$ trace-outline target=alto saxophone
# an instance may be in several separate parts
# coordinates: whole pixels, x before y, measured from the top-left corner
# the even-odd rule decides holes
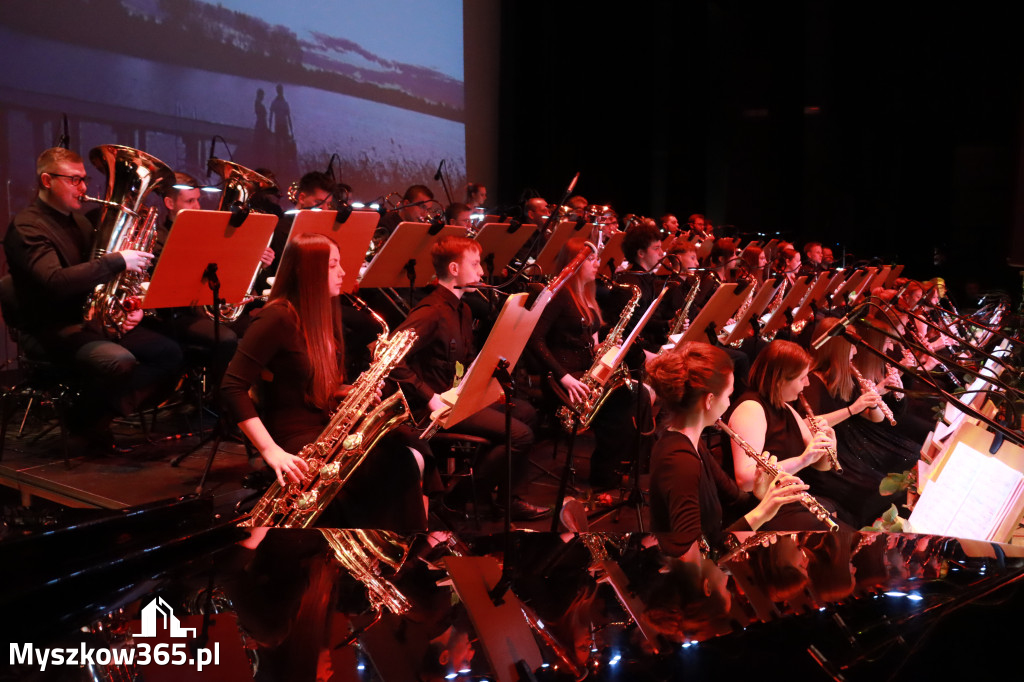
[[[754,461],[758,468],[774,478],[782,472],[778,466],[771,464],[769,458],[758,452],[748,443],[720,419],[714,424],[728,436]],[[831,519],[829,511],[815,498],[805,491],[800,494],[799,502],[820,521],[825,524],[830,532],[838,532],[838,525]]]
[[[700,277],[693,276],[694,281],[688,294],[683,306],[672,321],[668,335],[670,336],[681,333],[688,319],[689,311],[700,289]]]
[[[595,354],[595,361],[580,380],[588,390],[587,398],[583,401],[560,407],[557,412],[557,416],[564,429],[568,431],[572,430],[575,418],[578,414],[578,431],[585,431],[609,394],[626,380],[628,371],[623,364],[610,373],[605,358],[617,352],[622,342],[623,329],[632,317],[641,296],[640,289],[634,284],[616,284],[631,289],[631,298],[623,310],[617,323],[607,335]]]
[[[275,481],[240,525],[252,526],[309,528],[342,488],[378,441],[389,431],[409,418],[410,410],[401,389],[374,407],[378,385],[412,348],[417,336],[412,329],[398,331],[388,339],[380,338],[373,362],[358,378],[324,430],[314,442],[302,448],[298,455],[308,463],[308,470],[301,483],[282,486]]]
[[[850,369],[852,374],[863,392],[874,391],[877,389],[873,386],[851,362]],[[880,400],[878,407],[889,422],[893,427],[897,423],[891,410],[884,400]]]
[[[808,419],[808,428],[814,436],[822,430],[819,425],[808,401],[801,391],[798,397]],[[836,448],[829,446],[826,449],[826,453],[829,458],[832,468],[838,474],[842,474],[843,470],[838,460]]]

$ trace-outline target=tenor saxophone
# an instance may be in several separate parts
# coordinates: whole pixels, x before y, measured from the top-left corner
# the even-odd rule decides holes
[[[808,419],[808,427],[812,434],[815,435],[822,429],[819,425],[808,401],[801,391],[798,397]],[[830,461],[832,469],[838,474],[842,474],[843,470],[838,460],[836,448],[829,446],[826,449],[826,453]]]
[[[874,391],[877,389],[873,386],[851,362],[850,368],[851,373],[857,382],[863,392]],[[879,408],[892,426],[897,424],[892,411],[882,399],[879,403]]]
[[[308,463],[308,470],[301,483],[282,486],[275,481],[240,525],[247,526],[309,528],[342,488],[378,441],[389,431],[409,418],[410,410],[401,389],[374,407],[378,385],[411,349],[417,335],[412,329],[398,331],[388,339],[380,338],[373,362],[357,379],[323,431],[314,442],[302,448],[298,455]]]
[[[728,436],[754,461],[758,468],[774,478],[782,472],[779,467],[771,464],[769,458],[758,452],[748,443],[720,419],[714,424]],[[830,532],[838,532],[838,526],[832,519],[828,510],[815,498],[805,491],[800,494],[799,502],[820,521],[825,524]]]
[[[616,286],[628,287],[631,291],[631,297],[622,312],[619,319],[595,353],[595,361],[580,380],[588,388],[587,398],[583,401],[560,407],[556,414],[565,431],[571,431],[578,415],[578,431],[586,430],[604,402],[613,390],[625,382],[629,372],[623,364],[609,373],[606,358],[618,352],[625,326],[632,317],[641,296],[640,288],[631,284],[620,284]]]

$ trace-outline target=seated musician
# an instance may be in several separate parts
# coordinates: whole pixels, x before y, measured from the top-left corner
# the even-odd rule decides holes
[[[331,176],[319,171],[311,171],[302,176],[295,187],[294,200],[296,210],[308,210],[319,208],[326,210],[333,210],[333,200],[336,186]],[[269,249],[272,260],[269,264],[262,260],[263,267],[257,279],[256,292],[260,293],[269,287],[268,278],[274,276],[279,265],[279,258],[286,247],[294,220],[294,214],[288,212],[278,221]]]
[[[71,414],[71,430],[82,435],[90,446],[107,450],[113,443],[108,426],[112,416],[132,414],[144,400],[162,395],[172,389],[183,359],[178,345],[163,335],[139,326],[144,311],[129,313],[122,337],[114,339],[103,331],[100,319],[83,320],[83,306],[94,288],[127,271],[141,273],[150,267],[152,253],[130,250],[107,253],[97,259],[91,259],[95,228],[80,213],[88,181],[81,156],[63,148],[49,148],[38,157],[36,168],[38,195],[31,205],[16,215],[6,233],[4,244],[23,332],[23,341],[36,341],[54,361],[72,366],[83,379],[83,396]]]
[[[439,285],[415,307],[397,330],[414,329],[417,335],[416,344],[390,375],[403,389],[415,416],[420,420],[447,407],[441,399],[441,394],[452,388],[457,377],[470,366],[474,356],[472,320],[469,309],[461,299],[471,285],[480,281],[483,271],[480,262],[481,251],[478,243],[465,237],[446,236],[437,241],[430,253]],[[494,444],[475,464],[475,479],[488,498],[496,488],[495,508],[501,507],[507,496],[508,484],[513,490],[524,481],[528,455],[535,439],[530,425],[534,420],[533,409],[524,401],[516,400],[511,433],[513,481],[508,481],[505,451],[505,416],[503,408],[497,405],[488,406],[455,426],[457,432],[487,438]],[[516,496],[512,502],[511,517],[516,520],[529,520],[545,516],[550,510],[530,504]]]
[[[723,502],[738,515],[756,502],[728,476],[701,441],[701,432],[722,416],[728,406],[733,387],[732,362],[722,349],[701,342],[691,342],[650,360],[647,365],[649,380],[659,400],[660,417],[668,429],[655,444],[651,462],[651,531],[671,533],[671,553],[680,554],[703,536],[711,547],[721,546],[723,537]],[[773,517],[782,505],[796,501],[798,495],[808,487],[790,474],[781,474],[775,482],[759,470],[753,487],[758,503],[728,527],[733,530],[756,530]]]
[[[580,380],[594,364],[598,332],[604,322],[596,300],[596,276],[600,261],[598,256],[591,256],[562,287],[544,310],[532,335],[528,347],[533,356],[576,406],[590,397],[590,388]],[[650,403],[643,397],[638,406],[631,391],[619,389],[611,393],[592,423],[596,440],[590,468],[590,484],[597,489],[617,486],[635,448],[636,432],[633,419],[639,405],[642,422],[648,419]],[[562,249],[556,262],[557,270],[562,268],[585,246],[582,238],[572,238]],[[548,393],[546,402],[555,409],[562,404],[561,400]]]
[[[629,332],[666,285],[670,287],[644,329],[639,344],[648,359],[657,354],[661,346],[666,343],[668,330],[677,311],[683,306],[685,299],[681,294],[679,287],[666,283],[666,278],[655,273],[664,255],[662,248],[662,233],[658,227],[641,223],[627,229],[622,242],[622,249],[629,267],[616,275],[616,281],[622,284],[639,287],[641,295],[631,320],[624,333]],[[611,312],[620,312],[625,300],[619,300],[611,305]],[[621,299],[622,291],[616,298]]]
[[[739,397],[728,423],[731,428],[755,450],[777,457],[779,468],[794,475],[808,466],[825,473],[831,467],[826,449],[835,447],[835,438],[831,429],[824,426],[813,436],[805,423],[790,405],[807,385],[811,359],[804,349],[792,342],[775,340],[759,353],[751,368],[749,380],[750,390]],[[765,528],[769,530],[823,530],[825,525],[799,505],[789,504]],[[752,491],[755,481],[756,464],[737,443],[732,444],[735,479],[742,490]],[[828,501],[818,498],[824,505],[831,506]]]
[[[242,339],[225,375],[222,393],[243,434],[252,442],[282,485],[301,482],[309,467],[296,453],[320,437],[336,401],[347,393],[348,387],[343,385],[344,352],[339,299],[343,276],[337,243],[325,236],[311,233],[298,236],[285,251],[268,303],[258,313]],[[403,530],[426,528],[420,481],[421,470],[417,456],[404,446],[390,447],[381,442],[361,464],[320,521],[321,525],[336,527],[367,527]],[[262,387],[262,419],[249,393],[255,385]]]
[[[416,184],[407,188],[397,209],[389,212],[383,216],[378,226],[375,236],[375,240],[383,244],[401,222],[427,222],[432,205],[437,205],[432,191],[426,185]]]
[[[200,347],[206,353],[211,353],[214,346],[214,322],[201,308],[180,307],[163,309],[157,312],[158,321],[151,326],[182,344]],[[175,220],[180,212],[187,209],[201,210],[200,199],[201,192],[199,182],[189,174],[177,172],[175,176],[175,184],[163,190],[163,203],[167,211],[165,219],[157,229],[157,236],[153,251],[154,263],[158,261]],[[219,331],[220,344],[217,348],[216,360],[222,374],[233,355],[238,342],[237,334],[226,325],[221,325]],[[264,255],[264,263],[273,260],[273,252]]]

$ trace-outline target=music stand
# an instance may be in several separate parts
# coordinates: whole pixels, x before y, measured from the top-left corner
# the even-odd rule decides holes
[[[806,275],[798,278],[793,286],[783,299],[783,301],[775,312],[766,322],[762,331],[762,337],[768,338],[772,336],[785,324],[789,324],[787,314],[791,308],[795,307],[803,298],[809,287],[810,276]]]
[[[600,256],[600,268],[608,270],[608,277],[614,277],[619,265],[626,259],[622,247],[622,243],[625,233],[623,232],[615,232],[607,241],[601,251]]]
[[[555,262],[562,247],[571,237],[578,236],[589,237],[590,231],[586,227],[594,227],[588,223],[580,224],[573,220],[563,220],[557,224],[554,230],[535,259],[535,264],[546,274],[555,274]]]
[[[886,288],[893,288],[895,282],[900,276],[904,268],[904,264],[897,264],[891,270],[883,286]]]
[[[816,302],[827,288],[832,279],[827,272],[819,273],[807,293],[800,302],[793,313],[793,320],[791,324],[795,325],[811,318],[814,314],[817,306]]]
[[[887,281],[892,269],[890,265],[885,265],[872,277],[869,284],[866,289],[869,293],[877,287],[883,287],[885,282]]]
[[[673,347],[677,347],[686,342],[703,340],[707,331],[714,339],[707,339],[712,343],[717,343],[717,330],[721,329],[732,315],[736,312],[748,293],[747,285],[740,289],[738,283],[723,283],[704,306],[687,329],[675,338],[669,337],[669,344]]]
[[[837,297],[841,297],[841,305],[846,305],[848,301],[847,294],[852,291],[856,291],[870,275],[869,271],[860,269],[853,273],[849,277],[838,290],[833,297],[833,302]]]
[[[201,210],[182,210],[176,217],[152,277],[142,305],[146,309],[200,305],[202,300],[209,295],[213,311],[219,311],[222,303],[240,304],[247,294],[255,269],[273,234],[278,219],[275,215],[250,213],[240,227],[230,226],[232,212]],[[218,415],[217,423],[210,435],[202,439],[196,447],[172,460],[172,466],[177,466],[184,458],[210,441],[214,442],[196,492],[201,494],[224,432],[223,420],[227,417],[220,406],[219,381],[213,384],[213,402]],[[214,349],[220,345],[220,314],[214,314]],[[214,376],[220,376],[214,351]]]
[[[322,234],[334,240],[339,245],[340,264],[345,273],[342,284],[342,292],[356,291],[360,270],[366,259],[366,254],[380,218],[379,213],[371,210],[354,210],[344,222],[337,222],[337,211],[324,211],[304,210],[296,213],[288,240],[289,242],[301,234],[310,233]]]
[[[756,322],[782,284],[781,280],[777,285],[773,278],[764,282],[745,312],[736,322],[726,338],[722,341],[722,345],[727,346],[746,337],[748,332],[756,334],[757,326]],[[749,323],[751,329],[747,329]]]
[[[822,303],[826,303],[829,307],[832,307],[832,301],[837,290],[846,279],[847,273],[843,271],[835,271],[832,275],[826,287],[815,299],[812,299],[815,304],[820,306]]]
[[[494,273],[504,268],[535,233],[538,228],[532,224],[521,224],[514,230],[511,223],[488,222],[484,224],[476,235],[475,240],[481,245],[481,262],[487,275],[487,281],[492,282]]]
[[[404,222],[399,224],[390,237],[371,262],[359,281],[360,288],[394,288],[409,286],[409,301],[412,306],[413,291],[418,281],[423,286],[435,275],[430,255],[433,245],[441,238],[447,236],[465,236],[466,228],[449,225],[437,227],[427,223]]]

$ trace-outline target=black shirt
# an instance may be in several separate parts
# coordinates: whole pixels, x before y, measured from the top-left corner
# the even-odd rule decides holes
[[[126,268],[124,260],[118,253],[109,253],[96,260],[90,259],[94,229],[83,216],[76,214],[64,215],[37,197],[30,206],[17,214],[11,223],[5,237],[4,246],[16,294],[21,328],[28,331],[49,332],[82,322],[84,305],[88,294],[95,288]]]
[[[471,314],[468,307],[445,286],[439,286],[414,308],[396,331],[412,328],[416,331],[417,339],[402,363],[396,366],[390,376],[402,386],[413,410],[421,408],[435,395],[451,389],[456,373],[456,363],[460,363],[467,369],[474,355]]]

